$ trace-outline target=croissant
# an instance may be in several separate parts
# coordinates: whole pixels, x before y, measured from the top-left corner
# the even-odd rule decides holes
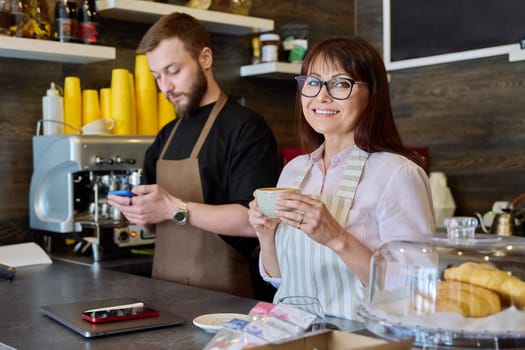
[[[437,286],[436,311],[446,311],[459,313],[466,317],[484,317],[499,312],[501,309],[500,297],[494,291],[474,285],[457,281],[439,281]]]
[[[525,308],[525,282],[516,277],[489,264],[481,263],[468,262],[458,266],[449,268],[444,271],[444,278],[447,280],[453,280],[465,282],[492,290],[499,294],[504,300],[513,304],[519,308]]]

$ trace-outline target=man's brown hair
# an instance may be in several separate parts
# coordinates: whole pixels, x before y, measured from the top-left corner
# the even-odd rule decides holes
[[[182,41],[187,51],[191,54],[193,58],[197,59],[200,53],[204,47],[211,47],[211,37],[208,31],[200,21],[189,15],[183,13],[175,12],[161,17],[146,33],[142,39],[136,51],[137,54],[143,54],[153,50],[157,47],[162,40],[169,38],[175,37]]]

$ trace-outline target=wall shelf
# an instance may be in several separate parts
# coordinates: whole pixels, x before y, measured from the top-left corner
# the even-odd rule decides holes
[[[181,12],[186,13],[202,21],[210,32],[233,35],[243,35],[261,32],[270,31],[274,29],[274,20],[207,10],[203,10],[182,6],[142,0],[99,0],[96,2],[99,13],[102,17],[141,23],[152,23],[162,16],[174,12]]]
[[[0,36],[0,57],[16,58],[33,60],[52,61],[67,63],[77,63],[82,64],[108,60],[112,60],[116,58],[116,49],[112,47],[71,43],[65,43],[47,40],[39,40],[35,39]]]
[[[242,66],[240,75],[243,77],[254,76],[277,79],[290,79],[291,77],[300,73],[301,63],[272,62],[270,63],[265,63],[250,65]]]
[[[520,45],[519,44],[515,44],[509,51],[508,54],[508,58],[510,62],[525,60],[525,49],[521,49]]]

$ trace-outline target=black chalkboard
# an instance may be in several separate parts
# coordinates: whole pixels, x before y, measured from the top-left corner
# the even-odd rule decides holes
[[[525,0],[383,0],[390,2],[390,61],[394,62],[402,60],[487,48],[517,43],[525,37]]]

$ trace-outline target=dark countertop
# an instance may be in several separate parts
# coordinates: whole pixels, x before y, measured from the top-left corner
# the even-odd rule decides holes
[[[258,301],[164,281],[102,268],[97,264],[76,264],[54,260],[53,264],[22,267],[17,268],[16,278],[11,282],[0,280],[0,297],[2,301],[0,308],[0,343],[19,349],[123,349],[127,350],[142,349],[202,349],[211,339],[213,335],[193,326],[192,319],[201,314],[225,312],[247,313]],[[81,336],[42,314],[39,308],[44,305],[120,297],[132,297],[179,315],[185,320],[185,325],[88,339]],[[352,331],[362,327],[356,322],[339,319],[328,319],[344,330]]]
[[[200,289],[109,270],[56,261],[51,265],[44,265],[17,268],[16,278],[11,282],[0,280],[0,296],[3,302],[0,308],[2,316],[0,320],[0,342],[18,349],[134,349],[201,349],[213,336],[192,325],[192,319],[200,314],[219,312],[233,312],[246,313],[257,301]],[[125,296],[140,299],[146,302],[179,315],[186,320],[185,325],[98,338],[89,340],[77,334],[40,313],[40,306],[50,304],[120,297]]]

